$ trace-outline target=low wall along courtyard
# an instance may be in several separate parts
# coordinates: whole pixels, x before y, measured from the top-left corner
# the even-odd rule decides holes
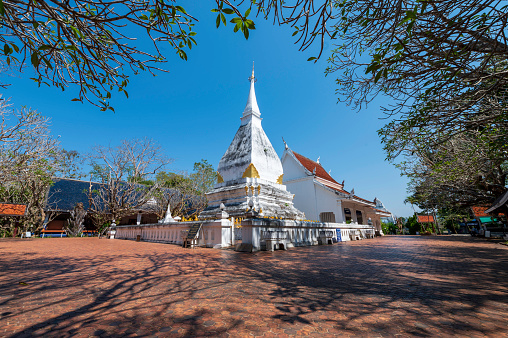
[[[247,245],[250,251],[285,249],[294,247],[315,245],[366,239],[375,237],[375,230],[373,226],[369,225],[338,223],[329,223],[302,221],[285,220],[262,218],[242,219],[239,227],[233,219],[221,219],[209,221],[177,222],[136,225],[117,226],[114,239],[139,240],[148,242],[167,243],[182,245],[185,238],[193,226],[200,225],[195,245],[204,247],[223,248],[234,246],[240,242],[235,234],[240,230],[241,236],[241,242],[243,246]]]

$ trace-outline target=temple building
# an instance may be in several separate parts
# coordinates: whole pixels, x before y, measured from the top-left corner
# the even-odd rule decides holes
[[[242,114],[240,126],[227,150],[221,159],[217,171],[218,181],[215,187],[207,196],[209,202],[208,207],[200,215],[201,219],[212,218],[220,211],[220,205],[224,204],[225,210],[230,216],[237,217],[249,216],[254,217],[274,217],[286,219],[304,219],[304,214],[293,206],[293,194],[287,191],[283,183],[283,168],[281,162],[270,141],[264,131],[261,124],[260,110],[257,103],[254,85],[256,81],[253,68],[250,80],[250,90],[246,106]]]
[[[217,171],[218,180],[213,190],[207,194],[208,206],[199,216],[199,221],[178,222],[173,219],[165,220],[161,223],[117,226],[115,238],[181,244],[186,247],[201,246],[220,248],[234,247],[239,251],[278,250],[302,246],[324,244],[375,238],[374,223],[381,231],[379,219],[385,212],[375,209],[376,204],[343,190],[343,184],[339,184],[325,172],[321,165],[293,152],[287,146],[281,161],[262,128],[260,113],[255,94],[254,69],[250,78],[250,90],[246,106],[242,115],[240,125],[231,143],[219,163]],[[288,192],[283,182],[291,184]]]
[[[371,201],[355,195],[354,189],[349,192],[344,189],[344,182],[339,183],[326,171],[318,160],[314,161],[290,149],[285,142],[285,148],[282,158],[282,162],[284,173],[284,183],[295,195],[294,201],[295,207],[303,211],[308,219],[321,222],[338,223],[352,223],[373,225],[377,231],[381,234],[381,217],[391,217],[391,212],[377,208],[377,200]]]

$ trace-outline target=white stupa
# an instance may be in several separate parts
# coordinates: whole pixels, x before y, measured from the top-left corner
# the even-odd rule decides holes
[[[260,113],[256,98],[254,85],[256,81],[253,68],[250,80],[250,90],[247,103],[242,116],[240,126],[232,142],[219,163],[217,172],[218,181],[213,191],[207,194],[208,208],[201,213],[200,218],[214,217],[220,211],[219,206],[224,203],[226,212],[231,216],[241,217],[247,215],[252,216],[277,217],[287,219],[302,219],[305,215],[293,206],[293,196],[282,183],[283,175],[283,170],[281,162],[271,143],[262,128]]]

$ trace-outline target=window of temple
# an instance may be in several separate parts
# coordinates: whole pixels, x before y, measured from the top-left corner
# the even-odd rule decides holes
[[[351,214],[351,210],[348,208],[344,208],[344,214],[346,223],[350,223],[352,220]]]
[[[358,224],[363,224],[363,221],[362,212],[358,210],[357,209],[356,214]]]
[[[332,212],[321,212],[319,216],[320,221],[323,222],[335,223],[335,214]]]

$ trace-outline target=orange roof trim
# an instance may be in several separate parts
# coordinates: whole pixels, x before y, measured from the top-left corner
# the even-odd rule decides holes
[[[0,202],[0,216],[23,216],[25,213],[26,209],[26,205],[16,204],[1,204]]]
[[[430,215],[418,215],[418,223],[430,223],[434,222],[434,217]]]

